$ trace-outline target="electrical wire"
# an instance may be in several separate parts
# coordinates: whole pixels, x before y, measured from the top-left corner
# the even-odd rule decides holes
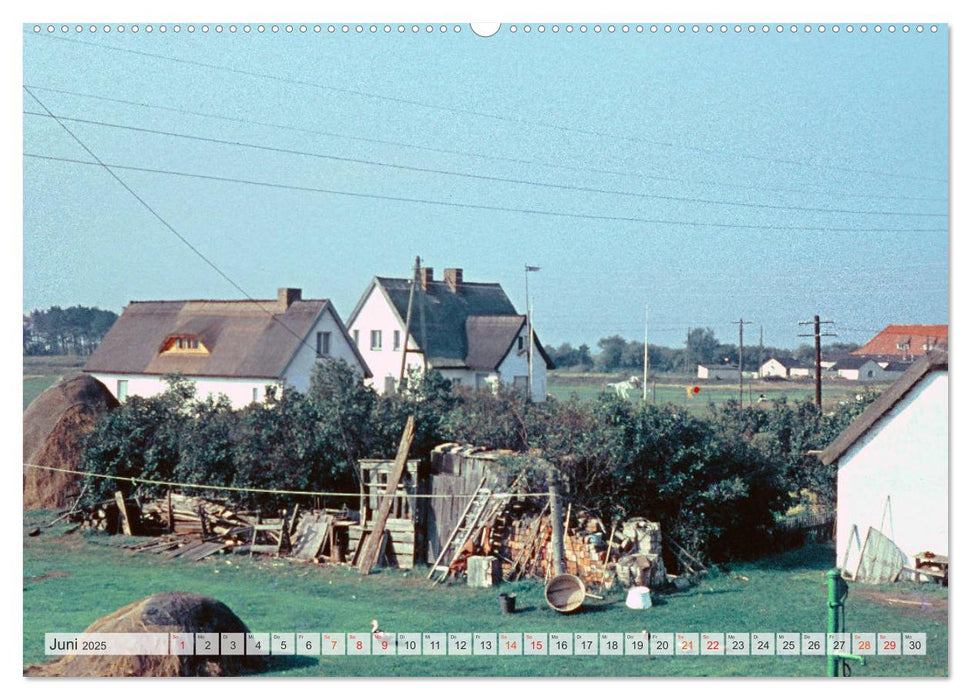
[[[333,161],[386,168],[404,171],[473,179],[484,181],[523,185],[562,190],[684,203],[718,205],[770,210],[863,215],[947,218],[947,213],[935,213],[845,209],[783,205],[685,197],[571,185],[523,179],[511,178],[407,165],[271,146],[247,142],[227,140],[102,121],[57,115],[50,115],[24,110],[25,115],[56,119],[71,122],[176,138],[220,145],[245,148],[288,155],[304,156]]]
[[[439,206],[466,209],[548,216],[585,220],[605,221],[729,229],[841,233],[931,233],[946,232],[947,229],[896,228],[878,227],[873,228],[776,225],[736,224],[712,222],[643,218],[631,216],[603,215],[527,208],[522,208],[406,197],[286,184],[144,167],[97,162],[25,152],[24,157],[83,165],[97,165],[106,168],[168,175],[302,192],[336,195],[357,198]]]
[[[645,179],[681,184],[700,185],[769,192],[804,194],[833,197],[877,199],[907,201],[947,202],[947,198],[906,195],[888,195],[873,193],[857,193],[828,190],[751,185],[729,182],[672,177],[643,172],[584,167],[552,162],[436,147],[405,142],[367,137],[300,127],[295,126],[167,106],[148,102],[127,100],[75,91],[32,85],[27,85],[30,89],[149,109],[167,111],[174,113],[303,133],[344,139],[366,143],[407,148],[435,153],[513,163],[519,165],[532,165],[569,171]]]
[[[711,156],[740,158],[766,162],[894,178],[946,183],[947,179],[901,173],[872,170],[808,162],[761,155],[718,150],[706,147],[686,145],[634,136],[580,128],[451,106],[430,103],[412,99],[335,86],[297,78],[290,78],[257,71],[251,71],[219,64],[174,57],[150,52],[53,35],[28,33],[25,28],[25,36],[38,37],[135,55],[273,81],[358,97],[476,117],[491,119],[519,125],[537,127],[557,131],[691,151]]]

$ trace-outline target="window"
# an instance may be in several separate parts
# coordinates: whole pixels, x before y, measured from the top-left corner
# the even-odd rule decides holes
[[[128,392],[128,380],[118,380],[116,390],[116,397],[119,402],[123,401],[127,398]]]
[[[514,377],[513,385],[515,389],[523,394],[527,394],[528,384],[528,376],[518,375]]]
[[[382,349],[382,332],[379,330],[372,330],[370,336],[370,349],[373,351],[378,351]]]
[[[359,330],[354,330],[353,333],[353,341],[355,345],[355,346],[359,346]]]
[[[518,344],[517,348],[519,352],[523,352],[525,345],[525,337],[520,335],[517,339],[517,344]]]
[[[317,357],[330,357],[330,344],[331,336],[330,332],[316,332],[316,351]]]
[[[393,351],[399,351],[401,344],[401,332],[398,330],[394,330],[393,335]]]
[[[258,387],[254,387],[252,390],[252,402],[256,404],[259,400],[259,391]]]
[[[197,336],[186,334],[172,335],[165,339],[161,352],[164,353],[180,353],[203,354],[208,354],[208,349],[201,342]]]

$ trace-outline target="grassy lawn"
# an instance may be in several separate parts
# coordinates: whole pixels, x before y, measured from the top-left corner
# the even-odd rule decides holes
[[[655,385],[649,385],[648,401],[660,404],[675,404],[696,415],[707,414],[710,404],[721,404],[731,400],[739,400],[738,382],[700,380],[692,377],[661,377]],[[560,400],[576,395],[581,400],[595,399],[607,390],[607,383],[619,381],[627,377],[592,373],[553,372],[548,379],[548,392]],[[810,382],[750,382],[746,380],[743,393],[744,405],[756,405],[761,393],[770,401],[786,397],[791,403],[814,397],[814,385]],[[823,397],[824,409],[830,409],[841,401],[853,401],[865,386],[857,382],[823,383]],[[686,387],[700,386],[700,394],[688,397]],[[630,399],[637,402],[643,400],[640,391],[634,390],[629,395]],[[879,392],[886,388],[887,384],[869,384],[869,389]],[[655,395],[651,394],[652,389],[657,391]]]
[[[165,560],[158,555],[129,553],[118,546],[127,538],[98,535],[62,535],[63,527],[56,526],[37,537],[24,537],[24,664],[43,662],[43,633],[51,631],[80,632],[98,618],[140,598],[162,591],[184,591],[214,596],[228,605],[255,632],[367,632],[374,617],[386,631],[397,632],[633,632],[647,629],[658,632],[731,632],[826,631],[826,584],[823,574],[833,563],[832,547],[819,546],[736,566],[731,574],[716,574],[689,591],[658,597],[652,610],[636,611],[624,607],[621,593],[610,594],[604,603],[592,600],[579,615],[563,616],[546,606],[541,584],[529,582],[505,584],[497,590],[473,590],[461,585],[431,587],[422,572],[380,571],[366,578],[346,567],[302,565],[288,560],[225,555],[195,563]],[[284,661],[267,675],[344,676],[824,676],[826,657],[429,657],[346,657],[301,657]],[[864,587],[852,584],[846,614],[848,631],[885,632],[926,632],[928,653],[925,657],[871,657],[864,668],[854,662],[853,676],[947,676],[947,590],[929,586]],[[499,615],[498,592],[517,592],[517,615]],[[931,604],[893,607],[879,598],[889,589],[894,600],[914,596]],[[51,521],[51,513],[27,513],[24,528]]]

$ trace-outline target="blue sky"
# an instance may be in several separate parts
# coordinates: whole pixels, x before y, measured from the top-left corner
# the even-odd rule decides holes
[[[24,82],[43,104],[23,92],[25,111],[103,123],[63,122],[101,161],[117,165],[287,186],[274,187],[133,170],[114,170],[124,182],[229,279],[253,298],[271,298],[278,286],[301,286],[306,296],[331,298],[346,318],[373,275],[406,276],[416,253],[437,271],[458,265],[470,281],[500,281],[518,308],[524,308],[523,265],[542,267],[529,278],[539,333],[546,343],[594,343],[606,334],[643,337],[644,308],[650,309],[652,343],[679,345],[688,326],[709,326],[730,342],[739,316],[763,326],[767,345],[796,346],[799,321],[818,314],[836,322],[841,339],[862,342],[888,323],[945,323],[948,319],[948,30],[859,32],[813,30],[736,32],[663,32],[588,23],[586,32],[506,26],[488,39],[463,31],[379,31],[293,32],[230,32],[227,22],[221,32],[145,32],[47,33],[24,28]],[[24,115],[24,310],[82,303],[116,310],[134,299],[239,298],[242,294],[100,167],[40,158],[93,159],[48,116]],[[210,140],[257,144],[261,149],[220,144]]]

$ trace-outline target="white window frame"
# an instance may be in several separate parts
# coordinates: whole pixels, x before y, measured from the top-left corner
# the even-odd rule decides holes
[[[370,330],[370,351],[382,351],[382,330]]]

